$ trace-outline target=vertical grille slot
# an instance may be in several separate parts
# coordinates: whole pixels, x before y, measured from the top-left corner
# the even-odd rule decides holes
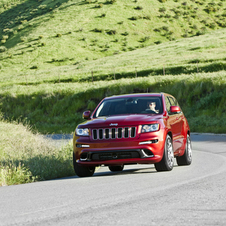
[[[128,138],[132,138],[136,137],[136,127],[126,127],[124,128],[110,128],[102,129],[104,128],[98,129],[93,129],[92,132],[92,136],[93,140],[113,139],[119,138],[117,139]]]
[[[109,129],[105,129],[105,139],[109,139],[110,137]]]
[[[118,138],[122,138],[122,128],[118,128]]]
[[[116,137],[116,129],[114,128],[112,128],[112,137],[110,138],[115,139]]]
[[[129,128],[125,128],[124,131],[124,138],[128,138],[129,136]]]
[[[93,130],[93,139],[96,140],[97,140],[97,130],[95,130],[97,129]]]
[[[137,128],[133,127],[131,129],[131,138],[135,137],[136,135],[136,129]]]
[[[103,139],[103,129],[99,129],[99,139]]]

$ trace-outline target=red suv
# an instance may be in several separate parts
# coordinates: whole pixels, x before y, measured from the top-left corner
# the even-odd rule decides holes
[[[111,171],[122,171],[125,164],[154,164],[157,171],[169,171],[173,169],[175,156],[178,165],[190,165],[192,161],[192,155],[189,125],[177,101],[173,96],[163,93],[150,93],[146,94],[134,94],[115,96],[105,98],[101,101],[92,114],[88,111],[83,113],[83,118],[87,121],[77,126],[73,138],[73,163],[75,172],[79,177],[93,176],[96,167],[103,165],[108,166]]]

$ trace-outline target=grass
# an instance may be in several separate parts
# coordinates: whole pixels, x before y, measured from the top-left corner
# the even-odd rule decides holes
[[[224,47],[226,43],[225,35],[226,29],[221,29],[201,36],[178,40],[147,47],[124,53],[95,60],[91,60],[73,65],[60,66],[44,70],[32,70],[29,74],[7,75],[2,75],[3,80],[1,84],[0,96],[1,110],[5,118],[13,121],[21,118],[31,125],[41,133],[71,133],[78,123],[82,121],[81,112],[87,109],[93,110],[95,105],[105,96],[123,93],[144,92],[167,92],[173,94],[177,98],[189,120],[192,131],[201,132],[225,132],[226,128],[221,126],[221,119],[224,115],[224,92],[221,87],[225,88],[225,73],[226,59],[225,55],[226,51]],[[199,102],[206,101],[206,106],[210,105],[207,100],[212,95],[210,110],[204,110],[204,104],[199,107]],[[210,118],[211,125],[207,125],[202,114]],[[184,81],[191,81],[184,90]],[[194,111],[188,109],[196,109],[194,117]],[[220,92],[220,96],[214,95]],[[196,92],[193,92],[195,86]]]
[[[51,144],[40,135],[34,134],[28,126],[25,126],[20,123],[10,123],[1,119],[0,124],[0,186],[34,182],[42,180],[57,178],[75,174],[73,173],[72,159],[72,144],[59,148],[57,148]]]
[[[184,6],[182,1],[177,1],[169,0],[164,3],[157,1],[151,1],[141,0],[137,3],[132,0],[119,0],[112,4],[107,1],[59,0],[52,1],[48,0],[43,1],[25,0],[6,1],[0,0],[0,7],[1,11],[0,18],[0,37],[4,42],[3,46],[7,48],[1,61],[2,68],[2,72],[9,73],[17,75],[24,72],[31,73],[32,68],[36,68],[42,70],[64,65],[72,65],[78,62],[84,62],[92,60],[114,55],[116,53],[122,53],[152,45],[163,43],[179,39],[185,37],[192,37],[207,33],[214,30],[226,27],[226,23],[224,19],[224,10],[226,7],[226,2],[218,0],[213,7],[216,11],[206,11],[212,1],[194,1],[188,0]],[[133,16],[137,20],[130,20]],[[95,6],[102,4],[100,8]],[[118,42],[113,41],[117,38]]]

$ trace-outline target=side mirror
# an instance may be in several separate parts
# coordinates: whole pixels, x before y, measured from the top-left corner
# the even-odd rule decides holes
[[[173,113],[180,113],[181,111],[180,107],[178,106],[171,106],[170,108],[170,112]]]
[[[90,119],[91,112],[90,111],[87,111],[83,112],[83,118],[88,120],[89,119]]]

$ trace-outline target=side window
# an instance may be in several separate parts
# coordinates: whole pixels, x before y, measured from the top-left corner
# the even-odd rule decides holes
[[[165,96],[165,100],[167,112],[169,113],[170,111],[170,107],[171,105],[169,100],[167,96]]]
[[[174,98],[172,97],[168,97],[170,102],[171,107],[172,106],[176,106],[177,104]]]

